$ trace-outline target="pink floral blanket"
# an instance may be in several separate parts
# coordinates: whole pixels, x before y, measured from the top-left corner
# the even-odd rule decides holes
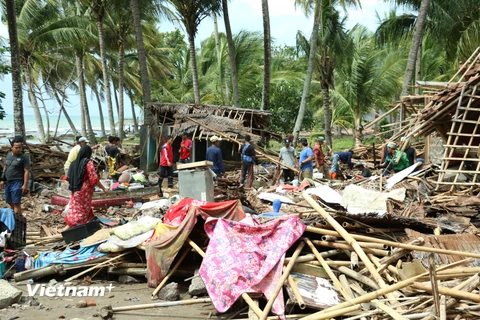
[[[306,228],[297,216],[284,216],[261,225],[254,217],[248,217],[239,222],[222,219],[209,218],[205,224],[205,231],[211,239],[200,269],[200,274],[207,288],[210,297],[216,309],[220,312],[226,312],[243,293],[262,293],[269,299],[282,274],[285,253],[301,236]],[[283,319],[285,310],[283,292],[280,292],[271,310]]]

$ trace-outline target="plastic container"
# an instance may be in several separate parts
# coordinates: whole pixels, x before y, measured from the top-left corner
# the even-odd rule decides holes
[[[106,180],[101,179],[100,181],[105,188],[109,190],[112,190],[113,180],[110,179]]]
[[[97,231],[101,229],[100,223],[99,220],[95,219],[85,224],[70,228],[65,231],[61,232],[64,240],[67,244],[84,239],[92,235]]]

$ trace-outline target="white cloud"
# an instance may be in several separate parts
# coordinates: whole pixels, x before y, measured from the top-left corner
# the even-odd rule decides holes
[[[269,11],[270,17],[287,16],[291,16],[293,15],[298,16],[304,14],[299,10],[295,10],[295,0],[268,0],[269,7]],[[256,15],[262,15],[261,0],[239,0],[236,2],[242,3],[251,7]]]

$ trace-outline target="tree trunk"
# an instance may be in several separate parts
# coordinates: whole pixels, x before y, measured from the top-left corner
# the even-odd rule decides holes
[[[86,94],[86,89],[84,76],[83,63],[83,54],[75,51],[75,60],[77,72],[80,100],[80,104],[82,112],[82,135],[86,135],[91,142],[91,143],[95,143],[96,139],[93,130],[90,117],[89,112]]]
[[[132,94],[131,95],[129,91],[128,93],[131,104],[131,108],[133,121],[134,129],[134,133],[137,133],[138,131],[138,124],[136,116],[135,107],[135,105]]]
[[[228,47],[230,64],[232,81],[233,101],[235,107],[240,107],[240,99],[238,85],[238,73],[237,68],[235,48],[233,40],[233,37],[231,29],[229,17],[228,4],[227,0],[222,0],[223,14],[226,32],[227,43]]]
[[[262,13],[263,17],[264,39],[264,74],[262,96],[262,101],[261,110],[269,110],[270,92],[270,76],[271,54],[271,40],[270,25],[268,4],[268,0],[262,0]]]
[[[220,66],[220,59],[221,61],[220,54],[221,56],[220,49],[220,43],[218,29],[218,23],[216,14],[213,14],[214,26],[214,35],[217,58],[217,59]]]
[[[96,84],[92,86],[91,87],[91,88],[94,93],[96,97],[97,102],[99,111],[100,122],[101,128],[101,135],[102,137],[106,137],[105,126],[104,121],[103,110],[100,95],[96,86]]]
[[[103,16],[101,13],[97,13],[97,23],[99,43],[100,53],[102,66],[103,82],[104,90],[106,98],[108,111],[108,115],[110,127],[110,134],[114,136],[116,135],[115,121],[114,118],[113,108],[110,89],[110,84],[108,75],[108,71],[106,58],[105,47],[104,33],[103,26]]]
[[[54,89],[54,95],[60,107],[60,112],[63,112],[67,121],[68,122],[73,133],[77,136],[79,135],[79,133],[70,117],[67,112],[68,111],[64,108],[63,101],[65,100],[59,98],[57,90]]]
[[[422,57],[423,53],[422,44],[421,42],[420,45],[418,49],[416,60],[415,73],[415,80],[418,81],[422,80],[421,74],[422,64]],[[415,90],[415,95],[419,95],[420,93],[420,88],[416,87]],[[415,81],[415,86],[417,86],[416,82]]]
[[[42,92],[41,93],[41,89],[35,82],[35,85],[38,91],[40,102],[41,100],[43,110],[46,118],[47,127],[45,133],[46,131],[45,137],[45,141],[46,143],[50,143],[50,121],[48,112],[45,103]]]
[[[325,139],[325,145],[332,149],[332,132],[331,128],[332,118],[332,111],[330,105],[329,86],[326,82],[322,87],[323,105],[324,113],[324,117]]]
[[[194,35],[189,32],[188,37],[190,52],[190,58],[192,73],[194,94],[195,104],[200,104],[200,92],[199,85],[197,68],[196,59],[195,43],[194,40],[195,40]]]
[[[426,19],[430,4],[430,0],[422,0],[416,22],[415,23],[415,28],[411,46],[408,58],[407,63],[404,80],[402,88],[402,96],[408,95],[410,87],[414,74],[417,52],[423,38],[423,32],[425,27]],[[404,120],[404,116],[403,113],[400,120]]]
[[[131,8],[134,22],[136,42],[137,46],[137,50],[142,86],[144,106],[148,103],[152,102],[151,95],[147,64],[146,54],[143,39],[142,27],[141,23],[139,6],[138,4],[138,0],[130,0]],[[144,107],[144,124],[150,124],[152,118],[152,114],[150,110]]]
[[[37,124],[38,138],[41,143],[45,143],[45,134],[42,117],[34,91],[34,87],[33,80],[31,76],[31,68],[27,60],[25,68],[25,79],[27,84],[28,90],[28,94],[29,100],[32,106]]]
[[[220,46],[220,41],[219,37],[218,26],[217,15],[213,13],[214,27],[214,34],[216,53],[218,70],[219,72],[219,78],[218,76],[219,83],[218,87],[220,88],[222,95],[223,102],[221,103],[224,105],[228,105],[230,104],[229,93],[229,89],[224,80],[225,76],[225,74],[222,70],[221,66],[222,60]]]
[[[354,128],[355,128],[354,132],[355,144],[356,146],[360,146],[363,142],[363,129],[361,123],[362,118],[359,106],[355,106],[354,115]]]
[[[123,141],[124,135],[124,69],[125,55],[123,43],[121,43],[119,47],[119,60],[118,73],[119,99],[119,111],[118,115],[119,123],[119,136]]]
[[[117,91],[117,87],[116,89],[115,83],[112,78],[112,80],[113,94],[115,102],[116,109],[117,111],[117,116],[119,113],[119,101]]]
[[[308,62],[306,76],[304,84],[301,102],[296,121],[293,133],[294,135],[294,140],[295,146],[302,126],[307,104],[310,88],[312,78],[314,69],[315,59],[317,46],[320,21],[320,9],[318,3],[315,8],[314,19],[314,23],[312,33],[310,39],[310,49]]]
[[[20,55],[18,41],[15,6],[15,0],[6,0],[6,10],[11,58],[12,85],[13,91],[13,105],[14,127],[15,136],[17,135],[25,137],[26,134],[25,129],[23,107],[23,97],[20,60]]]

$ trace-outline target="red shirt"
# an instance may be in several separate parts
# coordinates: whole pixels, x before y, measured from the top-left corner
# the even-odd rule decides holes
[[[314,154],[317,165],[323,165],[325,162],[325,156],[322,149],[321,145],[317,144],[316,143],[313,149]]]
[[[182,141],[180,145],[180,159],[182,160],[189,159],[191,155],[192,142],[191,140],[187,138],[186,140],[182,140]]]
[[[168,163],[173,164],[173,149],[171,145],[167,143],[166,143],[162,146],[161,150],[160,159],[160,166],[169,166]]]

